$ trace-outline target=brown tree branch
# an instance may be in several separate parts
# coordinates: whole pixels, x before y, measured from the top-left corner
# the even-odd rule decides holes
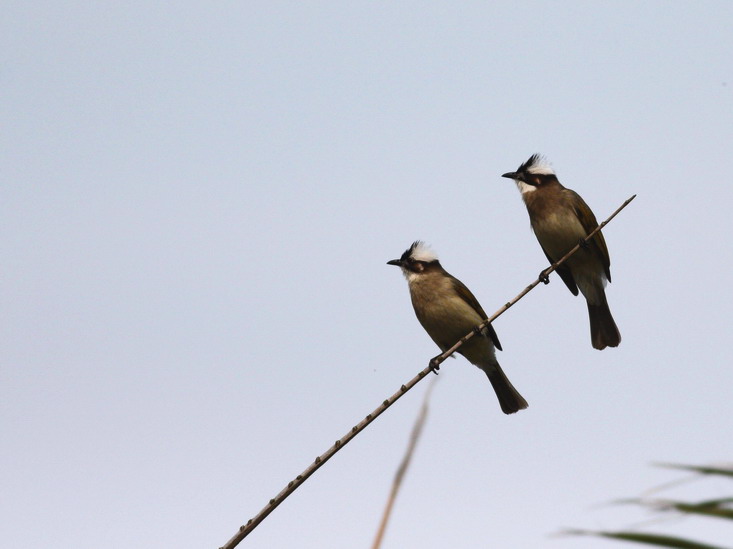
[[[260,512],[239,528],[238,532],[219,549],[233,549],[250,533],[278,506],[320,467],[356,436],[360,432],[428,374],[435,371],[443,361],[449,357],[466,342],[483,328],[492,322],[522,298],[554,271],[604,227],[637,196],[633,195],[577,245],[559,260],[543,271],[540,276],[515,297],[504,305],[490,317],[463,337],[448,350],[430,360],[429,365],[421,371],[358,423],[345,435],[339,439],[325,452],[319,456],[299,475],[288,483],[286,487],[272,499],[268,503]]]

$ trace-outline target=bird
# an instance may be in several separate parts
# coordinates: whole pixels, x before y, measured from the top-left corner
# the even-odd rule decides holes
[[[423,242],[417,240],[397,259],[391,260],[386,264],[399,266],[407,280],[413,307],[418,320],[427,333],[444,353],[460,339],[484,321],[487,316],[478,301],[465,285],[443,269],[435,252]],[[495,356],[495,348],[502,349],[494,328],[489,324],[460,347],[457,352],[486,373],[498,398],[501,409],[506,414],[511,414],[528,407],[527,402],[512,385],[500,366]]]
[[[534,154],[514,172],[503,173],[502,177],[514,180],[528,211],[531,227],[549,262],[554,263],[587,237],[598,225],[595,215],[580,195],[560,183],[553,169],[544,157],[539,154]],[[609,253],[602,232],[598,231],[591,240],[586,243],[563,264],[555,270],[573,295],[578,296],[578,289],[586,299],[589,317],[592,347],[599,350],[620,345],[621,336],[609,308],[605,292],[606,283],[611,281]]]

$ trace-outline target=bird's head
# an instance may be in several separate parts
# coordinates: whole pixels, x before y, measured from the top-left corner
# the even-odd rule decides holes
[[[546,184],[552,182],[557,182],[556,174],[546,158],[538,154],[533,154],[527,161],[520,165],[517,171],[503,174],[502,177],[513,179],[522,193],[532,192]]]
[[[432,267],[440,265],[436,253],[427,245],[421,241],[415,241],[402,255],[399,259],[389,260],[387,264],[401,267],[403,273],[409,281],[414,279],[414,277],[419,276]]]

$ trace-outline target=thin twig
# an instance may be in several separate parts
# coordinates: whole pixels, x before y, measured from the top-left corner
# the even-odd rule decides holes
[[[427,418],[429,400],[435,383],[439,378],[434,376],[432,381],[429,385],[424,397],[422,406],[414,424],[411,432],[407,449],[394,477],[391,489],[375,539],[372,545],[372,549],[379,549],[390,517],[393,506],[402,483],[402,481],[411,461],[416,446]]]
[[[542,272],[539,277],[514,298],[503,306],[495,313],[472,331],[463,337],[447,351],[431,359],[428,366],[421,371],[391,396],[350,430],[346,435],[336,441],[328,450],[318,457],[299,475],[287,484],[285,488],[272,499],[268,503],[257,515],[241,526],[236,534],[225,544],[219,549],[233,549],[250,533],[278,506],[308,478],[318,469],[366,427],[427,375],[437,369],[441,363],[449,357],[467,341],[483,328],[492,322],[522,298],[554,271],[607,224],[637,196],[633,195],[577,245],[564,256]]]

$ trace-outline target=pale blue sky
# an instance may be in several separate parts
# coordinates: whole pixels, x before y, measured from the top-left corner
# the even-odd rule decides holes
[[[383,548],[555,548],[618,547],[617,542],[547,537],[565,526],[618,529],[647,518],[634,508],[595,507],[678,477],[648,466],[655,461],[702,463],[732,460],[733,374],[729,349],[731,318],[731,149],[733,139],[733,2],[389,2],[111,3],[10,1],[0,22],[0,242],[3,257],[0,279],[0,508],[3,542],[7,547],[218,547],[319,454],[427,363],[437,350],[413,316],[405,281],[396,268],[384,265],[417,238],[432,244],[447,270],[468,285],[489,314],[516,294],[546,265],[514,184],[500,177],[536,152],[545,153],[565,185],[579,192],[602,219],[633,193],[639,196],[605,231],[613,265],[608,300],[624,339],[619,348],[598,352],[590,346],[585,305],[557,279],[535,290],[494,325],[505,349],[497,358],[531,407],[511,418],[502,414],[484,374],[461,358],[444,364],[422,440],[395,508]],[[273,513],[242,545],[252,549],[368,547],[426,386],[419,386],[364,432]],[[668,532],[720,541],[732,533],[711,522],[684,521],[659,526]],[[729,496],[713,483],[689,487],[691,497]]]

